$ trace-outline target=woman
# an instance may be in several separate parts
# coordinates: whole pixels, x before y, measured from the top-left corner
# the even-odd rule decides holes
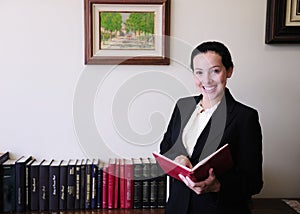
[[[191,214],[195,213],[208,214],[231,214],[235,213],[240,214],[244,214],[251,213],[249,206],[249,201],[252,195],[259,193],[263,186],[262,175],[262,137],[258,114],[256,110],[237,101],[233,98],[228,88],[226,88],[227,80],[233,73],[233,64],[230,52],[224,44],[215,41],[202,43],[194,49],[191,55],[191,66],[194,76],[194,81],[200,93],[199,96],[183,98],[178,101],[175,107],[166,132],[160,145],[160,152],[166,156],[173,159],[177,162],[190,168],[202,159],[227,143],[229,144],[234,165],[228,172],[220,176],[216,176],[211,168],[206,180],[194,182],[187,177],[180,175],[182,181],[171,179],[170,195],[165,210],[166,214]]]

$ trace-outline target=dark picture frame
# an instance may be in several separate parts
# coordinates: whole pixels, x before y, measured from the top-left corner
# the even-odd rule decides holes
[[[170,48],[170,43],[169,39],[170,33],[170,0],[89,0],[84,0],[84,11],[85,43],[85,64],[108,64],[112,65],[116,64],[127,65],[170,65],[170,60],[169,56]],[[109,43],[106,34],[112,34],[112,31],[105,34],[103,32],[103,19],[105,13],[110,14],[116,13],[117,15],[122,14],[122,19],[129,14],[139,13],[144,14],[154,14],[154,22],[153,26],[154,30],[154,34],[142,34],[134,30],[132,34],[136,37],[133,39],[123,34],[128,34],[127,23],[122,22],[122,30],[115,31],[115,36],[112,41],[112,36],[110,35],[111,45],[103,45],[104,42]],[[151,43],[150,48],[141,48],[140,42],[141,34],[148,44],[151,36]],[[132,43],[134,44],[130,46],[125,44]],[[123,37],[121,39],[121,32]]]
[[[300,22],[298,22],[293,26],[287,25],[286,22],[287,15],[289,16],[291,14],[287,14],[287,5],[287,1],[298,1],[299,3],[299,0],[267,0],[267,7],[266,26],[265,43],[267,44],[284,43],[286,44],[291,43],[300,43]]]

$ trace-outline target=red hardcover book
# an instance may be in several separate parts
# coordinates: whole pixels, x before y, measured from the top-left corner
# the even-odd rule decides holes
[[[120,181],[120,189],[119,193],[120,195],[119,200],[120,198],[120,208],[123,209],[125,208],[125,170],[124,165],[125,159],[120,159],[119,171]]]
[[[102,208],[104,209],[108,207],[108,164],[106,163],[105,162],[103,167],[102,182]]]
[[[115,184],[114,189],[114,201],[113,208],[119,208],[119,167],[120,169],[119,159],[116,159],[115,166],[115,172],[114,179],[115,177],[114,186]]]
[[[112,209],[114,204],[114,196],[115,178],[115,165],[116,165],[114,157],[109,159],[108,168],[108,198],[107,202],[108,202],[107,208]]]
[[[199,181],[203,180],[207,178],[209,174],[209,169],[212,168],[214,169],[214,172],[217,176],[222,174],[229,170],[233,165],[230,149],[228,143],[201,161],[191,169],[185,166],[181,165],[170,159],[158,153],[153,152],[153,154],[159,164],[166,174],[176,179],[181,180],[177,174],[181,174],[184,176],[189,176],[194,181]]]
[[[125,208],[129,209],[133,208],[133,165],[132,160],[125,160],[124,168],[125,174]]]

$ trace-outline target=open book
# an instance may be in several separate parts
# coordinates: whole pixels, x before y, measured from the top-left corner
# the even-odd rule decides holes
[[[201,181],[206,179],[209,175],[209,168],[213,168],[216,176],[221,175],[230,169],[233,165],[230,149],[228,143],[223,146],[210,155],[201,161],[191,169],[176,162],[156,152],[153,152],[153,155],[156,159],[160,166],[164,171],[168,175],[181,181],[178,174],[182,174],[184,176],[188,176],[194,181]]]

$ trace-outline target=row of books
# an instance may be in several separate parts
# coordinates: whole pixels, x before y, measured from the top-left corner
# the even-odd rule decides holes
[[[143,158],[121,159],[112,158],[105,162],[99,159],[65,160],[36,160],[31,157],[22,157],[16,160],[9,159],[9,152],[4,153],[0,153],[0,192],[2,193],[0,197],[0,212],[48,211],[65,210],[94,209],[130,209],[164,208],[166,200],[166,176],[153,158]]]

